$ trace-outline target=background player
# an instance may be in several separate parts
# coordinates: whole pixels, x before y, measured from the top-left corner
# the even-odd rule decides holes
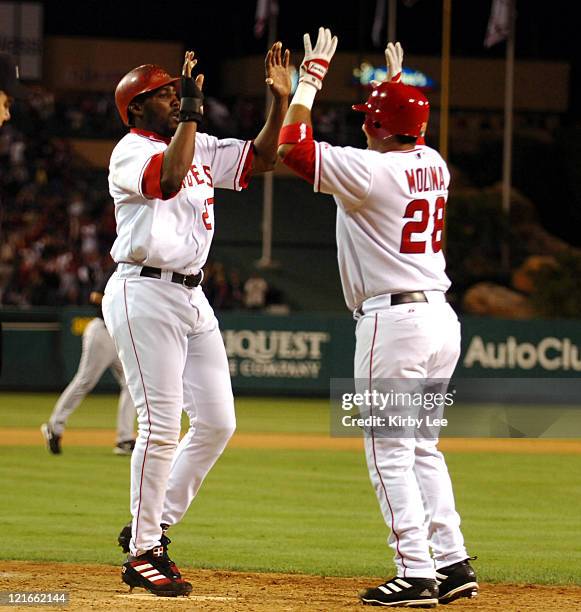
[[[314,185],[314,190],[333,195],[337,206],[337,243],[340,274],[346,303],[357,319],[356,335],[355,378],[373,387],[378,379],[450,379],[460,353],[460,332],[458,319],[444,297],[449,285],[441,246],[444,210],[450,176],[445,162],[435,150],[416,143],[425,134],[430,104],[419,90],[399,83],[403,54],[401,47],[390,45],[386,51],[390,82],[376,85],[367,102],[353,108],[366,113],[363,129],[367,139],[368,150],[332,146],[312,140],[311,109],[338,43],[329,31],[320,27],[317,43],[313,50],[308,33],[304,36],[305,57],[301,66],[299,83],[281,131],[279,153],[286,165]],[[375,605],[428,607],[477,594],[477,583],[466,552],[446,465],[434,439],[375,437],[373,428],[365,440],[367,464],[383,515],[391,531],[389,542],[395,553],[396,577],[359,595],[364,603]]]
[[[90,294],[90,302],[97,307],[95,318],[90,321],[83,332],[82,343],[82,351],[78,369],[74,377],[60,396],[54,408],[49,421],[41,426],[41,431],[45,439],[49,453],[58,454],[62,453],[61,443],[67,420],[85,398],[94,388],[108,367],[120,385],[120,391],[117,418],[116,444],[112,451],[119,455],[131,455],[135,442],[134,426],[135,420],[135,409],[126,384],[122,366],[116,352],[115,346],[104,323],[101,304],[108,275],[105,280],[98,284]]]
[[[291,84],[288,67],[289,52],[282,53],[281,44],[275,43],[266,56],[266,81],[274,98],[265,126],[253,142],[215,138],[197,131],[203,114],[203,75],[190,76],[196,61],[193,52],[186,53],[178,98],[175,79],[158,66],[146,65],[134,69],[121,80],[116,90],[116,105],[123,120],[132,130],[116,145],[110,161],[109,187],[116,206],[117,238],[110,253],[119,266],[106,288],[103,306],[106,324],[115,342],[138,414],[138,437],[132,458],[131,481],[132,533],[129,558],[123,567],[123,580],[132,587],[140,586],[159,596],[188,595],[191,589],[167,554],[167,539],[160,525],[173,526],[182,518],[205,477],[222,452],[235,429],[234,405],[226,353],[216,318],[199,285],[214,231],[214,187],[241,190],[247,186],[250,175],[274,169],[278,135],[287,107]],[[188,413],[191,427],[179,443],[181,409]]]

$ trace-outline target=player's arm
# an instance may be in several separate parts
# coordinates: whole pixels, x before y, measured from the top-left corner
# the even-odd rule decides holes
[[[201,89],[203,85],[204,76],[200,74],[194,79],[191,72],[197,62],[192,51],[188,51],[185,55],[181,80],[180,121],[176,131],[169,145],[163,154],[163,159],[160,176],[160,186],[164,198],[176,194],[179,190],[184,179],[191,166],[195,150],[195,139],[197,131],[197,125],[201,121],[203,112],[203,95]]]
[[[316,46],[312,48],[309,33],[304,35],[305,56],[300,68],[299,84],[285,118],[279,137],[278,155],[289,168],[310,182],[314,183],[315,163],[315,144],[313,140],[311,110],[316,94],[322,87],[322,83],[328,69],[330,61],[335,52],[338,40],[336,36],[331,36],[331,31],[320,26]]]
[[[273,99],[265,125],[254,140],[254,154],[251,167],[254,174],[273,170],[276,160],[276,152],[279,134],[288,106],[288,99],[291,89],[291,81],[289,71],[289,65],[290,53],[288,49],[282,54],[282,43],[276,42],[268,52],[265,61],[265,68],[266,82],[270,89]]]

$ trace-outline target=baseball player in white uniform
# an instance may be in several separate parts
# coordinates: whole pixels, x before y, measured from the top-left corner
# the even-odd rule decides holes
[[[300,69],[299,83],[281,131],[278,153],[286,165],[312,184],[315,191],[333,195],[337,208],[337,239],[339,268],[346,304],[356,318],[355,380],[365,380],[370,391],[384,379],[450,379],[460,353],[460,325],[445,296],[449,285],[441,243],[450,174],[445,162],[436,151],[422,144],[429,113],[429,101],[416,89],[400,82],[403,53],[400,45],[389,44],[386,53],[389,71],[388,82],[375,84],[368,101],[353,108],[366,114],[363,129],[367,139],[367,150],[332,146],[312,140],[311,109],[338,43],[328,29],[320,28],[314,50],[308,34],[304,37],[305,57]],[[370,476],[385,520],[391,531],[388,542],[394,551],[397,576],[360,594],[362,602],[370,605],[431,607],[476,594],[479,587],[465,547],[446,464],[435,439],[376,437],[373,427],[364,442]]]
[[[82,352],[77,372],[69,384],[60,396],[55,405],[49,421],[40,427],[49,452],[53,454],[62,454],[62,438],[68,418],[94,388],[108,367],[120,386],[117,417],[116,444],[112,451],[118,455],[131,455],[135,442],[134,424],[136,412],[126,384],[122,366],[111,338],[104,323],[101,305],[105,285],[103,281],[90,293],[90,302],[97,307],[96,316],[87,324],[82,337]]]
[[[227,359],[217,320],[199,284],[215,230],[215,188],[245,189],[251,175],[274,169],[278,134],[287,109],[291,84],[288,67],[289,52],[282,53],[282,45],[276,42],[266,56],[266,81],[274,98],[265,126],[253,142],[233,139],[221,140],[198,131],[203,112],[202,75],[190,76],[196,61],[192,52],[186,52],[179,93],[176,88],[180,78],[173,78],[159,66],[143,65],[129,72],[116,88],[116,105],[130,132],[116,145],[110,160],[109,187],[116,206],[117,238],[111,251],[118,268],[106,287],[103,308],[106,325],[114,340],[138,414],[138,435],[131,464],[131,505],[132,523],[129,558],[123,567],[122,579],[131,587],[140,586],[159,596],[188,595],[192,590],[168,555],[165,529],[181,520],[205,478],[235,430],[235,412]],[[181,409],[187,412],[191,427],[179,442]]]

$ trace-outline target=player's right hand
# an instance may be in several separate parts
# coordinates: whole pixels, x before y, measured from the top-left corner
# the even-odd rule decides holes
[[[389,42],[385,50],[385,54],[387,69],[387,76],[386,80],[390,82],[400,82],[402,77],[403,63],[403,58],[404,54],[402,46],[399,42],[393,43]]]
[[[327,28],[320,27],[316,44],[313,50],[310,37],[308,33],[304,34],[303,41],[304,39],[305,56],[301,64],[299,81],[308,83],[312,85],[319,91],[322,87],[322,82],[328,70],[329,64],[335,52],[337,46],[338,40],[337,36],[332,36],[331,31]]]

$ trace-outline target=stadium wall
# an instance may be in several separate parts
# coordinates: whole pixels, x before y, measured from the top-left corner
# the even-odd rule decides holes
[[[330,378],[351,378],[355,322],[348,314],[305,313],[282,316],[228,312],[219,315],[234,387],[237,393],[324,396],[328,395]],[[555,385],[532,385],[533,379],[576,380],[581,370],[581,320],[550,320],[513,321],[471,317],[462,317],[463,336],[462,355],[456,373],[457,378],[504,379],[530,379],[531,385],[524,385],[539,402],[560,402],[555,395]],[[0,379],[0,390],[61,390],[75,374],[80,355],[82,331],[93,315],[92,310],[70,308],[60,309],[46,309],[23,311],[4,309],[2,313],[4,332],[3,355],[3,373]],[[97,387],[99,391],[115,391],[117,386],[108,372]]]

